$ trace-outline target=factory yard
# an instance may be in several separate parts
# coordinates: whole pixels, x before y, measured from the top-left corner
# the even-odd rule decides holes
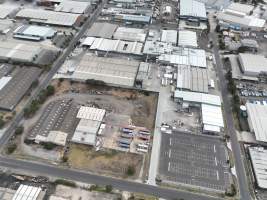
[[[153,93],[144,93],[132,90],[116,88],[94,86],[65,80],[63,81],[56,79],[51,83],[55,88],[55,95],[51,97],[44,103],[33,117],[26,119],[24,127],[24,135],[15,139],[18,146],[17,150],[13,153],[14,157],[31,159],[35,157],[46,162],[54,162],[65,165],[66,164],[73,168],[87,170],[93,173],[105,174],[118,177],[142,178],[145,174],[145,170],[140,174],[141,168],[146,166],[148,162],[153,132],[157,95]],[[85,119],[79,119],[81,108],[91,108],[98,109],[102,109],[106,112],[102,121],[96,125],[94,121],[86,122]],[[79,136],[79,127],[87,126],[86,131],[89,131],[88,136]],[[51,149],[47,149],[47,143],[53,143]],[[134,170],[129,175],[129,168]],[[91,137],[93,137],[94,142],[92,143]],[[24,142],[24,137],[26,140],[27,145]]]
[[[218,139],[206,136],[198,135],[193,135],[189,133],[179,132],[174,132],[171,134],[164,134],[162,140],[161,149],[160,166],[159,173],[163,183],[167,184],[187,186],[223,192],[230,186],[230,179],[227,151],[223,143]]]

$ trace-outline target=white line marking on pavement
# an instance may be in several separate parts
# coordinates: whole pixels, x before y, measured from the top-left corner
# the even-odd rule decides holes
[[[215,158],[215,164],[217,167],[217,160],[215,156],[214,160]]]
[[[216,146],[214,144],[214,153],[216,153]]]
[[[170,146],[172,146],[172,138],[170,138]]]
[[[171,158],[171,149],[169,149],[169,158]]]
[[[217,180],[219,180],[219,172],[217,170]]]
[[[168,171],[170,171],[170,161],[168,164]]]

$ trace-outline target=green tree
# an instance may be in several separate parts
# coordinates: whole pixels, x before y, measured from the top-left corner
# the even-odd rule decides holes
[[[111,193],[113,189],[112,185],[106,185],[105,190],[107,193]]]
[[[17,127],[15,131],[15,135],[21,135],[23,133],[24,129],[24,127],[22,126],[18,126],[20,127]]]

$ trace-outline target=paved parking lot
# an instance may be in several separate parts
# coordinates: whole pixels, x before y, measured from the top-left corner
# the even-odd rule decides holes
[[[218,139],[205,136],[179,132],[175,132],[172,134],[163,134],[162,138],[160,164],[159,171],[163,182],[167,182],[197,186],[208,189],[212,189],[221,191],[225,191],[227,185],[229,187],[229,177],[227,159],[227,152],[223,143]]]

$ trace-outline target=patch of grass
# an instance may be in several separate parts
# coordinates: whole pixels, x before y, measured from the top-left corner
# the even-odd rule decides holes
[[[58,179],[54,181],[54,184],[57,185],[63,185],[71,187],[77,187],[76,183],[68,180],[62,179]]]
[[[17,145],[14,143],[10,144],[7,146],[6,154],[7,152],[7,154],[11,154],[17,149]]]
[[[128,166],[126,173],[126,175],[131,176],[133,176],[134,175],[136,171],[134,166],[130,165],[131,166]]]

